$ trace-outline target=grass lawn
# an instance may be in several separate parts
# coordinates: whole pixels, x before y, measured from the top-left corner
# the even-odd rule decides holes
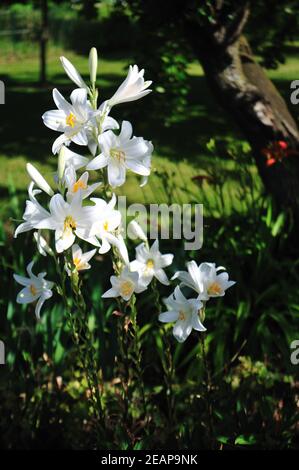
[[[147,101],[151,99],[151,95],[140,101],[117,107],[112,112],[113,118],[132,120],[135,133],[153,141],[155,148],[153,163],[154,172],[145,188],[139,188],[138,182],[134,176],[130,176],[122,192],[128,195],[129,200],[144,202],[166,202],[170,199],[163,179],[158,174],[168,174],[172,193],[176,202],[190,202],[184,188],[196,193],[196,184],[192,181],[192,177],[201,174],[205,174],[208,168],[219,164],[221,158],[207,153],[206,144],[210,138],[225,139],[241,138],[237,128],[227,117],[214,101],[205,82],[201,68],[196,64],[190,64],[189,71],[191,90],[189,102],[184,119],[179,120],[169,128],[156,124],[155,117],[146,115]],[[2,198],[1,214],[9,213],[9,187],[14,187],[21,197],[25,197],[26,188],[29,180],[25,171],[25,164],[29,161],[36,165],[51,180],[56,164],[56,157],[51,154],[51,145],[57,134],[44,126],[40,117],[44,111],[55,108],[51,95],[52,88],[57,87],[67,96],[73,88],[60,65],[59,56],[64,54],[73,62],[87,79],[88,73],[87,58],[65,51],[51,45],[48,57],[48,85],[43,88],[37,86],[38,76],[38,50],[10,52],[0,56],[0,78],[6,84],[6,105],[1,107],[2,118],[0,130],[0,190]],[[100,101],[109,98],[125,76],[129,59],[118,60],[100,57],[99,70],[99,81]],[[278,70],[268,72],[288,101],[290,81],[299,77],[299,62],[296,55],[296,48],[290,49],[288,59]],[[222,168],[227,174],[225,197],[228,203],[234,196],[239,175],[231,171],[231,161],[221,162]],[[207,184],[204,189],[209,210],[213,212],[213,190]],[[293,106],[294,114],[298,116],[298,110]]]

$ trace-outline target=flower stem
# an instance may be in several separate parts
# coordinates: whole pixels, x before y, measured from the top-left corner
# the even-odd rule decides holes
[[[68,323],[72,333],[73,342],[76,345],[81,366],[85,373],[89,391],[89,396],[96,425],[96,432],[99,443],[104,430],[104,415],[100,392],[99,383],[97,373],[97,369],[93,345],[93,338],[88,326],[88,319],[85,302],[81,291],[78,274],[76,280],[72,274],[71,279],[71,285],[74,296],[74,302],[77,312],[75,313],[72,312],[72,307],[69,302],[66,290],[66,274],[65,269],[61,267],[59,260],[56,255],[54,257],[57,273],[60,279],[59,291],[64,303]]]
[[[175,419],[175,399],[173,391],[173,387],[174,371],[173,361],[171,351],[171,344],[166,330],[163,336],[164,347],[162,349],[162,359],[161,361],[163,369],[164,376],[164,380],[166,387],[166,398],[167,402],[168,416],[169,428],[173,430]],[[154,278],[151,285],[154,296],[154,301],[157,312],[159,315],[161,312],[161,306],[159,290],[158,291],[156,279]]]
[[[201,349],[205,375],[204,386],[204,398],[206,406],[208,418],[209,437],[211,444],[211,448],[214,449],[216,444],[215,437],[213,417],[213,407],[211,395],[212,387],[210,371],[206,353],[205,344],[205,335],[203,332],[200,336]]]

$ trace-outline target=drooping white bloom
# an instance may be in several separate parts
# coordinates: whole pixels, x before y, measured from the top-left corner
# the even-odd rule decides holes
[[[129,264],[128,252],[122,236],[120,235],[119,230],[121,223],[121,213],[115,209],[116,201],[116,197],[114,193],[109,203],[100,198],[93,198],[89,199],[94,203],[94,206],[89,206],[85,208],[90,214],[90,218],[93,222],[91,230],[91,236],[95,237],[101,242],[99,253],[103,254],[109,251],[112,245],[116,246],[125,263]]]
[[[152,81],[144,81],[144,69],[139,70],[137,65],[132,66],[130,65],[128,73],[126,78],[117,90],[114,95],[110,98],[108,102],[110,107],[111,107],[117,104],[138,100],[152,91],[153,90],[146,89],[151,85]]]
[[[51,255],[52,256],[54,254],[52,249],[51,248],[48,244],[44,237],[41,235],[40,230],[33,233],[34,237],[34,238],[37,244],[37,246],[39,253],[43,256],[47,256],[47,254]]]
[[[53,190],[52,189],[45,179],[41,174],[31,163],[26,163],[26,167],[28,174],[32,180],[42,191],[46,192],[49,196],[53,196],[54,194]]]
[[[82,174],[77,181],[76,171],[73,166],[69,166],[65,171],[64,176],[64,180],[67,190],[66,196],[68,201],[71,201],[72,199],[78,191],[81,191],[82,199],[86,198],[101,185],[101,182],[92,184],[93,185],[88,186],[89,173],[87,171]]]
[[[184,342],[188,337],[193,329],[200,331],[206,331],[206,328],[202,324],[200,320],[200,310],[203,306],[201,300],[197,299],[186,299],[179,287],[176,287],[173,294],[164,301],[168,311],[159,314],[159,320],[164,323],[175,322],[173,329],[173,334],[178,342]]]
[[[74,66],[68,59],[61,55],[60,59],[63,67],[66,73],[71,80],[80,88],[84,88],[88,91],[88,87],[84,81],[80,74]]]
[[[87,166],[87,170],[96,170],[108,166],[108,178],[109,184],[113,187],[121,186],[125,182],[126,176],[126,170],[129,169],[135,173],[147,177],[150,173],[150,161],[149,156],[152,154],[153,146],[151,142],[145,140],[141,137],[132,137],[132,125],[127,121],[123,121],[120,134],[118,136],[110,130],[99,135],[99,145],[101,150],[101,154],[94,158]]]
[[[95,237],[90,237],[90,231],[92,223],[88,209],[88,207],[82,207],[82,196],[80,191],[78,191],[73,198],[70,203],[66,202],[63,198],[61,194],[56,194],[51,198],[49,206],[50,210],[50,215],[36,224],[34,228],[43,229],[55,230],[55,241],[56,251],[59,253],[69,248],[74,243],[76,236],[92,244],[99,245]]]
[[[201,300],[208,300],[212,297],[220,297],[225,295],[225,290],[235,284],[235,281],[231,281],[227,272],[223,272],[219,273],[220,270],[225,270],[225,268],[221,267],[216,268],[215,263],[210,263],[204,262],[199,265],[197,265],[195,261],[189,261],[187,265],[188,272],[182,271],[177,272],[173,277],[173,279],[177,278],[181,281],[181,285],[189,287],[197,292]]]
[[[133,239],[139,239],[145,241],[143,242],[147,242],[147,238],[142,228],[139,223],[135,220],[133,220],[129,222],[127,229],[129,237],[130,237]]]
[[[138,293],[143,292],[147,287],[140,283],[139,278],[139,274],[136,272],[131,272],[127,265],[122,271],[119,276],[111,276],[110,280],[112,287],[102,295],[103,298],[122,297],[126,302],[130,299],[133,293]]]
[[[88,158],[74,152],[67,147],[63,146],[64,151],[65,167],[66,168],[70,166],[73,166],[76,170],[80,169],[84,167],[88,164],[89,160]]]
[[[91,267],[89,263],[88,262],[94,255],[98,249],[94,249],[87,252],[83,253],[81,248],[76,244],[75,243],[72,247],[72,260],[76,270],[78,271],[87,270]]]
[[[139,273],[141,281],[147,286],[151,281],[155,277],[160,282],[165,285],[169,285],[169,281],[167,276],[163,268],[167,267],[172,263],[174,255],[172,254],[162,254],[159,250],[159,243],[156,239],[152,246],[148,248],[145,243],[142,243],[136,247],[136,259],[130,263],[131,270]]]
[[[26,269],[29,277],[25,277],[15,274],[14,275],[15,281],[25,287],[17,294],[17,303],[24,304],[31,303],[37,301],[35,312],[37,319],[41,318],[40,317],[40,311],[42,306],[44,302],[52,296],[52,289],[55,283],[45,280],[46,272],[41,273],[36,276],[33,274],[32,269],[34,263],[33,261],[28,264]]]
[[[16,229],[14,235],[15,239],[18,235],[18,234],[32,230],[33,228],[37,228],[38,223],[39,223],[44,219],[50,216],[49,212],[40,205],[36,198],[36,195],[41,193],[42,190],[34,189],[34,182],[31,182],[28,189],[29,200],[26,201],[26,207],[25,211],[23,215],[24,222],[19,225]]]
[[[53,110],[45,112],[42,117],[44,124],[51,129],[63,133],[54,142],[52,148],[53,153],[56,154],[60,149],[63,144],[67,145],[72,141],[79,145],[88,145],[87,126],[90,119],[95,116],[96,111],[92,110],[91,106],[87,99],[87,91],[83,88],[79,88],[72,92],[70,97],[72,105],[66,101],[56,88],[53,91],[53,98],[58,110]]]

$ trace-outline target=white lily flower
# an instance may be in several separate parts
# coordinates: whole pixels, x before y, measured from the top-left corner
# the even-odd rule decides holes
[[[80,74],[74,66],[68,59],[61,55],[60,59],[63,67],[66,73],[71,80],[80,88],[84,88],[88,91],[88,87],[84,81]]]
[[[109,115],[110,108],[107,105],[107,101],[103,102],[95,113],[94,117],[91,118],[87,126],[87,130],[88,146],[91,153],[94,157],[96,155],[98,147],[98,139],[101,134],[109,130],[115,130],[119,129],[119,125],[117,121]]]
[[[167,267],[172,263],[174,255],[172,254],[162,254],[159,250],[159,241],[157,239],[149,249],[144,242],[136,247],[136,259],[130,263],[130,267],[132,271],[136,271],[139,273],[141,281],[147,286],[151,281],[154,277],[160,282],[165,285],[169,285],[169,281],[167,276],[163,268]]]
[[[76,170],[80,169],[84,167],[88,164],[89,160],[88,158],[74,152],[67,147],[63,146],[64,151],[65,167],[66,168],[70,166],[73,166],[75,170]]]
[[[90,264],[88,262],[94,255],[98,249],[94,249],[87,252],[83,253],[81,248],[76,244],[75,243],[72,247],[72,260],[76,270],[78,271],[87,270],[91,268]]]
[[[210,263],[204,262],[199,265],[197,265],[195,261],[189,261],[187,265],[188,272],[184,271],[180,271],[175,274],[172,279],[178,278],[181,282],[181,285],[186,286],[194,290],[198,293],[201,300],[208,300],[212,297],[220,297],[225,295],[225,290],[235,284],[235,281],[230,281],[229,276],[227,272],[217,273],[221,270],[225,270],[225,268],[221,267],[216,268],[215,263]]]
[[[54,196],[54,192],[45,179],[41,174],[31,163],[27,163],[26,165],[26,169],[28,173],[28,174],[32,180],[39,188],[50,196]]]
[[[128,74],[126,78],[117,90],[114,95],[110,98],[108,102],[110,107],[118,104],[132,101],[137,100],[150,93],[152,90],[146,89],[151,85],[152,81],[144,81],[144,69],[139,70],[137,65],[131,66],[130,64]]]
[[[81,191],[82,199],[86,198],[102,184],[101,182],[92,184],[93,185],[88,186],[88,182],[89,174],[87,171],[82,174],[78,180],[76,174],[74,167],[70,166],[65,170],[64,177],[64,181],[67,188],[67,192],[66,196],[69,203],[78,191]]]
[[[56,251],[60,253],[72,246],[77,236],[82,239],[99,247],[99,244],[95,237],[90,236],[90,231],[92,224],[88,207],[82,207],[82,198],[81,191],[78,191],[73,198],[70,203],[66,202],[63,198],[61,194],[56,194],[51,198],[49,206],[50,210],[49,217],[45,218],[36,224],[34,228],[43,229],[55,230],[55,241]]]
[[[68,145],[71,141],[79,145],[88,145],[87,126],[90,119],[96,115],[97,111],[92,110],[91,106],[87,99],[87,91],[83,88],[78,88],[72,92],[70,97],[72,105],[66,101],[56,88],[53,91],[53,98],[58,110],[53,110],[45,112],[42,117],[44,124],[51,129],[63,133],[53,142],[52,151],[55,155],[60,149],[63,144]]]
[[[27,269],[26,267],[29,278],[14,274],[15,281],[25,287],[17,294],[17,303],[24,304],[31,303],[37,301],[35,312],[37,319],[40,319],[40,311],[42,306],[44,302],[52,296],[52,289],[55,283],[45,280],[46,273],[41,273],[36,276],[33,274],[32,269],[34,263],[33,261],[28,264]]]
[[[187,339],[193,329],[199,331],[206,331],[206,328],[202,324],[200,320],[200,309],[204,306],[200,299],[186,299],[179,287],[176,287],[173,294],[164,301],[165,304],[168,310],[159,315],[159,320],[164,323],[175,322],[173,329],[173,334],[177,341],[181,343]]]
[[[24,222],[19,225],[16,229],[14,235],[15,238],[21,233],[29,231],[36,227],[36,225],[44,219],[50,216],[49,212],[40,205],[36,198],[36,195],[41,193],[42,191],[34,188],[34,182],[31,182],[28,188],[29,200],[26,201],[26,207],[25,211],[23,215]]]
[[[133,293],[138,293],[143,292],[147,287],[140,283],[139,278],[139,274],[136,272],[131,272],[127,265],[122,271],[119,276],[111,276],[110,280],[112,287],[102,295],[103,298],[107,298],[122,297],[126,302],[130,299]]]
[[[39,253],[43,256],[47,256],[47,254],[52,255],[50,256],[54,255],[53,251],[43,236],[41,235],[40,230],[36,232],[34,232],[34,238],[37,244],[37,246]]]
[[[93,159],[87,166],[87,170],[96,170],[108,166],[108,178],[109,184],[113,187],[121,186],[125,182],[126,176],[126,170],[129,169],[135,173],[147,177],[150,173],[149,157],[153,150],[153,146],[151,142],[145,140],[141,137],[132,137],[132,125],[127,121],[123,121],[120,134],[117,136],[114,132],[110,131],[105,132],[99,136],[99,144],[102,153]]]
[[[135,220],[133,220],[129,222],[127,229],[129,237],[133,239],[139,239],[145,241],[143,242],[147,242],[147,237],[144,232],[142,228],[139,223]]]
[[[114,209],[116,202],[116,197],[114,193],[109,203],[100,198],[93,198],[89,199],[94,203],[94,206],[89,206],[85,209],[90,212],[90,217],[93,222],[91,230],[91,236],[96,237],[101,243],[99,253],[103,254],[109,251],[112,245],[116,246],[125,263],[129,264],[128,252],[122,236],[120,235],[119,231],[121,223],[121,213],[117,210]]]

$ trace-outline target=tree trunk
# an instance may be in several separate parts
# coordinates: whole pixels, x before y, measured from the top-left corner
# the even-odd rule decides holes
[[[255,61],[247,41],[242,35],[231,43],[225,45],[213,40],[205,43],[199,42],[193,32],[189,38],[195,52],[204,70],[208,83],[219,102],[229,113],[241,129],[244,135],[251,145],[259,172],[266,188],[282,206],[292,206],[296,213],[296,219],[299,220],[298,190],[299,186],[299,133],[298,128],[284,100],[274,85],[269,79],[260,65]],[[266,154],[274,156],[271,161],[267,159]]]

